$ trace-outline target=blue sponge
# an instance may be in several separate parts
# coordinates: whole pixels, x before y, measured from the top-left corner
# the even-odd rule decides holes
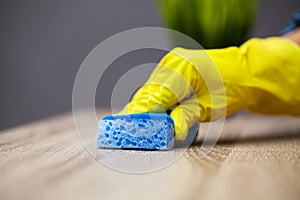
[[[102,119],[99,123],[97,135],[97,148],[103,148],[141,149],[158,150],[168,150],[173,148],[174,144],[174,123],[172,119],[168,114],[156,113],[145,113],[141,114],[131,114],[127,115],[107,116]]]

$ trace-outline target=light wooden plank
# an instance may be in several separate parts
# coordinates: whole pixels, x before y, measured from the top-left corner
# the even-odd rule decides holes
[[[170,166],[156,172],[138,175],[118,172],[100,164],[89,155],[78,139],[71,113],[42,120],[0,132],[0,199],[10,200],[17,199],[30,199],[34,200],[51,199],[162,199],[253,199],[300,199],[300,154],[299,119],[276,118],[272,119],[258,116],[252,117],[243,115],[228,121],[224,128],[223,137],[244,139],[249,137],[253,139],[229,141],[218,143],[206,158],[201,158],[200,142],[193,146],[178,160]],[[272,134],[278,136],[274,138],[254,139],[263,134],[266,138]],[[107,114],[107,111],[101,111],[101,115]],[[282,126],[274,124],[282,121]],[[281,127],[281,133],[277,128]]]

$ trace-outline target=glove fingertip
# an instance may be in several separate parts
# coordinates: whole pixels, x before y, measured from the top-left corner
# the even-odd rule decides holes
[[[175,128],[175,140],[180,141],[184,141],[186,139],[188,132],[188,130],[184,128],[185,129],[180,128],[182,129],[177,129],[177,132]]]
[[[181,141],[185,140],[186,137],[188,133],[188,125],[182,120],[181,111],[180,109],[176,107],[171,113],[170,115],[174,122],[174,125],[175,139]]]

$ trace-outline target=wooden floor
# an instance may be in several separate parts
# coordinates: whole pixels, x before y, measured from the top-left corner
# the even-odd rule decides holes
[[[171,165],[155,172],[143,174],[135,174],[123,173],[109,168],[101,164],[91,157],[80,142],[75,129],[71,113],[41,120],[0,132],[0,200],[22,199],[39,200],[49,199],[54,200],[111,199],[161,199],[165,200],[172,199],[184,200],[205,199],[286,199],[300,200],[300,120],[284,117],[271,117],[250,116],[241,114],[227,120],[222,135],[223,141],[219,142],[205,158],[201,158],[201,141],[189,148],[178,160]],[[207,125],[201,125],[203,131]],[[201,132],[198,139],[201,140]],[[103,115],[108,113],[102,111]]]

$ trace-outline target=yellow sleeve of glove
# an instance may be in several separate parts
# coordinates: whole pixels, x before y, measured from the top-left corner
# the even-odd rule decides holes
[[[300,97],[299,93],[300,81],[300,47],[296,44],[288,40],[278,37],[271,37],[264,39],[259,39],[255,38],[248,41],[238,48],[232,47],[219,50],[208,50],[207,52],[217,66],[222,76],[225,85],[227,100],[227,114],[233,113],[239,109],[245,109],[249,111],[264,114],[281,114],[300,115]],[[238,97],[241,99],[234,99]]]
[[[278,37],[272,37],[264,39],[259,39],[255,38],[248,41],[239,47],[231,47],[223,49],[207,50],[191,50],[179,48],[175,48],[162,59],[144,86],[140,88],[134,96],[132,100],[119,114],[150,112],[162,112],[161,105],[165,111],[180,102],[180,106],[176,106],[170,114],[174,121],[175,134],[177,140],[182,140],[186,137],[189,128],[195,124],[198,120],[205,121],[216,120],[217,118],[212,116],[212,112],[216,110],[226,108],[226,115],[229,115],[241,109],[245,109],[253,112],[265,114],[281,114],[300,115],[300,95],[298,94],[300,83],[300,47],[296,44],[288,40]],[[214,103],[212,106],[211,94],[208,90],[207,83],[203,80],[207,75],[209,79],[214,79],[213,72],[215,67],[222,78],[226,95],[225,97],[226,103]],[[216,86],[216,90],[221,89]],[[224,99],[224,95],[219,97]]]

